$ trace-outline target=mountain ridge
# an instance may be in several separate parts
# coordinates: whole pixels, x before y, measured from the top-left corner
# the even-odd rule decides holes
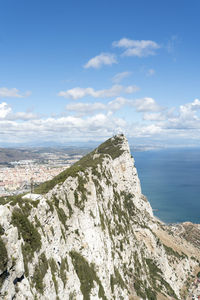
[[[50,181],[38,187],[38,195],[30,194],[0,200],[0,247],[1,251],[0,280],[0,286],[1,298],[8,300],[15,299],[20,300],[31,299],[81,299],[85,300],[98,299],[190,299],[188,294],[191,290],[190,283],[199,271],[199,263],[200,251],[180,236],[172,232],[160,221],[153,216],[152,208],[146,198],[141,192],[140,183],[127,140],[122,134],[108,140],[71,167]]]

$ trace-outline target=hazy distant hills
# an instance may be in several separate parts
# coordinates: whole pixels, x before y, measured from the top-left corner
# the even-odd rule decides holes
[[[22,149],[14,149],[4,148],[0,148],[0,164],[4,164],[8,163],[12,161],[19,160],[31,159],[38,158],[38,154],[33,152],[34,151],[29,151]]]
[[[32,148],[0,148],[0,165],[8,164],[9,163],[15,161],[23,160],[36,159],[44,158],[44,154],[46,153],[57,154],[58,156],[62,156],[62,153],[70,155],[84,155],[90,151],[90,148],[66,147],[36,147]]]

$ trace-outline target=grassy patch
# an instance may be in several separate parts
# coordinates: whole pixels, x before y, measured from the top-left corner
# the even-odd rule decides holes
[[[22,198],[25,195],[23,194],[19,195],[10,196],[0,197],[0,205],[11,204],[9,205],[14,206],[18,204],[21,209],[25,215],[29,215],[33,207],[37,207],[39,200],[35,201],[34,201],[30,199]]]
[[[55,235],[53,226],[51,226],[50,229],[53,236]]]
[[[54,208],[53,204],[50,200],[46,200],[46,202],[47,202],[49,206],[49,210],[47,211],[51,211],[52,214],[54,212]]]
[[[67,281],[66,270],[67,272],[69,267],[68,266],[67,258],[62,258],[60,268],[60,275],[62,282],[63,280],[64,288],[65,286]]]
[[[152,259],[146,259],[146,263],[148,267],[149,271],[150,280],[153,288],[155,291],[162,292],[164,289],[168,296],[175,297],[173,298],[177,299],[177,297],[174,291],[169,284],[163,277],[162,271],[157,267]],[[160,285],[157,284],[160,283]]]
[[[0,236],[4,234],[4,227],[3,229],[2,225],[0,225]]]
[[[109,139],[103,143],[97,148],[98,152],[98,153],[103,154],[108,154],[114,159],[120,156],[124,151],[125,150],[121,150],[121,146],[123,142],[123,135],[119,135],[121,136],[116,136],[112,138]]]
[[[28,262],[31,262],[35,251],[38,251],[41,247],[41,237],[37,230],[34,226],[28,219],[21,209],[17,208],[16,207],[13,211],[12,216],[12,224],[17,227],[19,236],[23,238],[24,242],[22,246],[22,251],[23,253],[26,272],[26,275],[28,275],[28,271],[27,266]]]
[[[3,241],[1,237],[0,238],[0,270],[3,271],[5,270],[7,265],[8,259],[7,251]]]
[[[99,211],[100,219],[101,225],[101,229],[104,231],[106,227],[105,224],[105,222],[103,214]]]
[[[39,261],[38,265],[36,265],[32,280],[33,283],[37,291],[41,294],[43,294],[44,288],[43,278],[44,278],[47,272],[48,268],[48,262],[46,258],[45,253],[42,253],[39,258]]]
[[[142,299],[146,299],[145,290],[144,284],[143,281],[142,282],[139,278],[135,278],[134,283],[134,288],[138,296],[142,298]],[[155,297],[154,299],[156,299]]]
[[[36,227],[41,229],[44,236],[45,236],[45,232],[43,227],[40,222],[37,216],[35,214],[34,218],[36,226]]]
[[[73,210],[69,201],[67,198],[67,195],[66,197],[66,204],[69,211],[69,217],[71,217],[73,213]]]
[[[117,268],[115,266],[114,268],[114,275],[115,276],[111,275],[110,280],[110,282],[112,293],[114,292],[114,285],[118,285],[119,286],[123,289],[126,289],[127,288],[126,285],[123,280]]]
[[[99,286],[99,291],[98,296],[104,300],[106,300],[107,299],[102,285],[95,271],[94,266],[93,264],[89,265],[85,258],[78,253],[74,251],[71,251],[70,254],[75,270],[79,278],[81,285],[81,291],[83,295],[83,299],[86,300],[90,300],[90,294],[91,290],[94,286],[94,280]]]
[[[149,270],[151,277],[154,277],[158,275],[158,273],[162,274],[162,272],[155,264],[152,259],[146,259],[146,263],[149,269]]]
[[[67,218],[67,217],[64,211],[60,206],[59,208],[59,200],[54,194],[53,198],[53,202],[55,205],[55,206],[57,213],[59,219],[61,223],[62,223],[66,230],[68,229],[67,224],[66,226]]]
[[[130,217],[134,215],[135,207],[134,203],[133,202],[133,195],[129,193],[125,194],[127,193],[123,193],[124,199],[124,206],[126,210],[127,210]]]
[[[59,207],[56,207],[56,212],[57,210],[58,217],[60,221],[64,226],[67,231],[68,228],[66,224],[67,218],[67,217],[63,209]]]
[[[56,274],[58,270],[55,260],[52,258],[49,260],[49,264],[51,269],[52,278],[54,285],[56,293],[57,295],[58,293],[58,284],[56,278]]]
[[[175,252],[171,247],[169,247],[164,244],[163,245],[167,255],[172,256],[170,255],[177,257],[178,259],[182,259],[186,257],[186,255],[182,253],[183,254],[179,254],[176,250]]]

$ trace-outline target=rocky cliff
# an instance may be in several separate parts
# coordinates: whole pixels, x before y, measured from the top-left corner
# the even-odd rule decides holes
[[[71,167],[60,174],[52,180],[43,184],[32,194],[0,199],[0,299],[32,300],[41,299],[65,299],[76,300],[101,299],[105,300],[116,299],[190,299],[191,284],[199,270],[199,263],[200,251],[195,246],[153,216],[150,204],[142,194],[134,160],[131,156],[127,140],[122,134],[108,140]]]

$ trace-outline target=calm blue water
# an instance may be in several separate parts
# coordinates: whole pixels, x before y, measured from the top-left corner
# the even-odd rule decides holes
[[[157,150],[141,152],[132,152],[141,183],[143,195],[146,195],[153,209],[159,209],[153,213],[160,218],[163,222],[169,223],[189,221],[196,223],[200,223],[200,149],[196,149],[183,149]]]

